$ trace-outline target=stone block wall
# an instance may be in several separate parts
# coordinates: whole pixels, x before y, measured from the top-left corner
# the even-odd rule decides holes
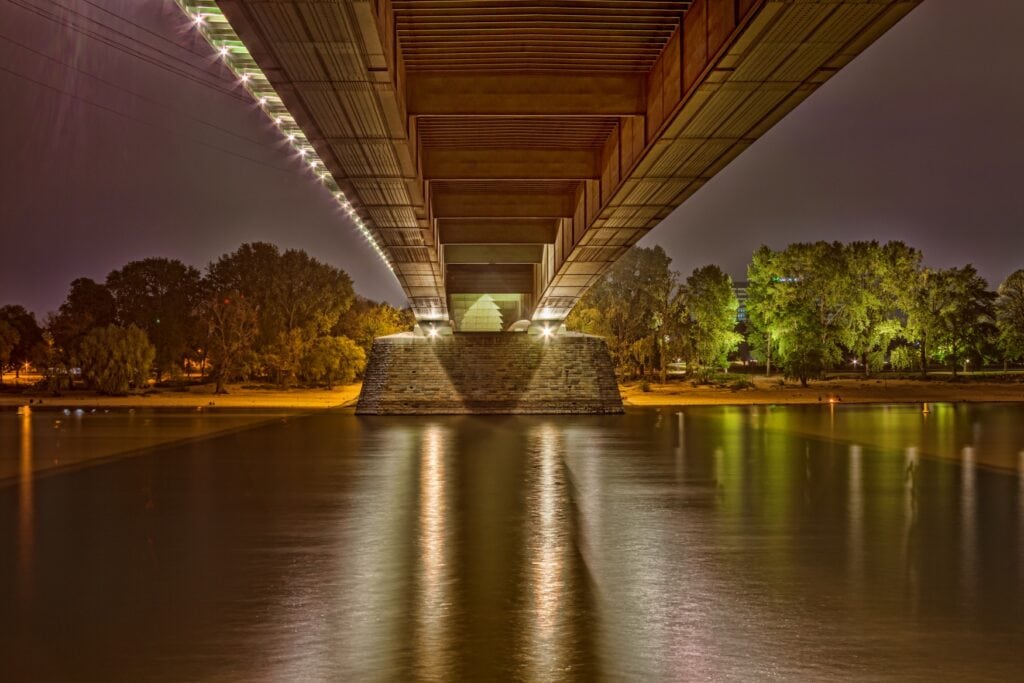
[[[624,412],[609,353],[603,339],[587,335],[563,334],[547,339],[522,333],[464,333],[445,337],[430,338],[406,334],[378,338],[374,341],[357,407],[357,414],[603,414]]]

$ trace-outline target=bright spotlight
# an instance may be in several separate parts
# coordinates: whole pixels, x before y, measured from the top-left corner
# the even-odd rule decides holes
[[[428,336],[431,338],[437,338],[439,335],[439,333],[435,326],[431,325],[429,329],[428,330]]]
[[[549,338],[553,335],[554,331],[549,325],[545,325],[541,328],[540,333],[543,338]]]

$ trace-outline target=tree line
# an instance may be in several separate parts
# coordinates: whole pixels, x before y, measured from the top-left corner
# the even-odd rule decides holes
[[[203,272],[176,259],[152,258],[134,261],[110,273],[103,283],[85,277],[73,280],[64,303],[40,325],[32,314],[16,304],[0,307],[0,382],[3,371],[19,373],[28,363],[44,374],[52,390],[70,386],[77,368],[88,386],[111,393],[122,393],[131,387],[195,372],[215,380],[217,392],[223,392],[226,381],[262,379],[281,384],[350,382],[363,371],[373,338],[409,329],[413,323],[411,312],[358,297],[346,272],[310,257],[306,252],[258,242],[245,244],[209,264]]]
[[[924,267],[921,252],[901,242],[797,243],[780,250],[760,247],[748,266],[745,320],[737,321],[738,303],[731,278],[715,265],[699,268],[683,281],[670,267],[670,260],[660,247],[631,249],[580,302],[567,320],[568,327],[606,337],[620,375],[644,377],[659,370],[664,382],[667,365],[674,359],[682,359],[699,379],[726,368],[740,343],[746,342],[754,358],[765,365],[769,374],[776,369],[804,384],[832,370],[853,366],[867,375],[887,368],[926,375],[935,364],[951,369],[954,375],[963,368],[1024,361],[1024,269],[1012,273],[994,292],[972,265],[940,269]]]
[[[729,356],[741,342],[742,336],[736,329],[737,300],[731,278],[716,265],[700,267],[684,280],[670,268],[671,260],[659,245],[649,248],[633,247],[610,268],[603,279],[584,295],[566,320],[567,328],[605,337],[614,363],[622,376],[645,377],[654,372],[660,373],[662,383],[667,379],[668,365],[675,359],[684,359],[700,378],[706,378],[710,373],[727,367]]]

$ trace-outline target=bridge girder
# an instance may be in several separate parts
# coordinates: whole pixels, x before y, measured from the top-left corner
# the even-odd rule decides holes
[[[428,3],[411,0],[217,0],[222,9],[360,215],[377,232],[419,319],[447,318],[449,284],[466,293],[477,287],[520,287],[534,306],[534,318],[561,319],[620,255],[917,4],[920,0],[581,0],[570,4],[553,0],[433,0]],[[528,262],[476,264],[465,259],[526,258]],[[445,244],[458,245],[459,263],[445,264]]]

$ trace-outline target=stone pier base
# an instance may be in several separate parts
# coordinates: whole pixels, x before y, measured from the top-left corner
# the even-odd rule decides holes
[[[603,339],[587,335],[563,334],[548,338],[520,333],[466,333],[431,338],[408,333],[375,339],[371,352],[356,413],[367,415],[434,414],[611,414],[624,412],[608,350]]]

